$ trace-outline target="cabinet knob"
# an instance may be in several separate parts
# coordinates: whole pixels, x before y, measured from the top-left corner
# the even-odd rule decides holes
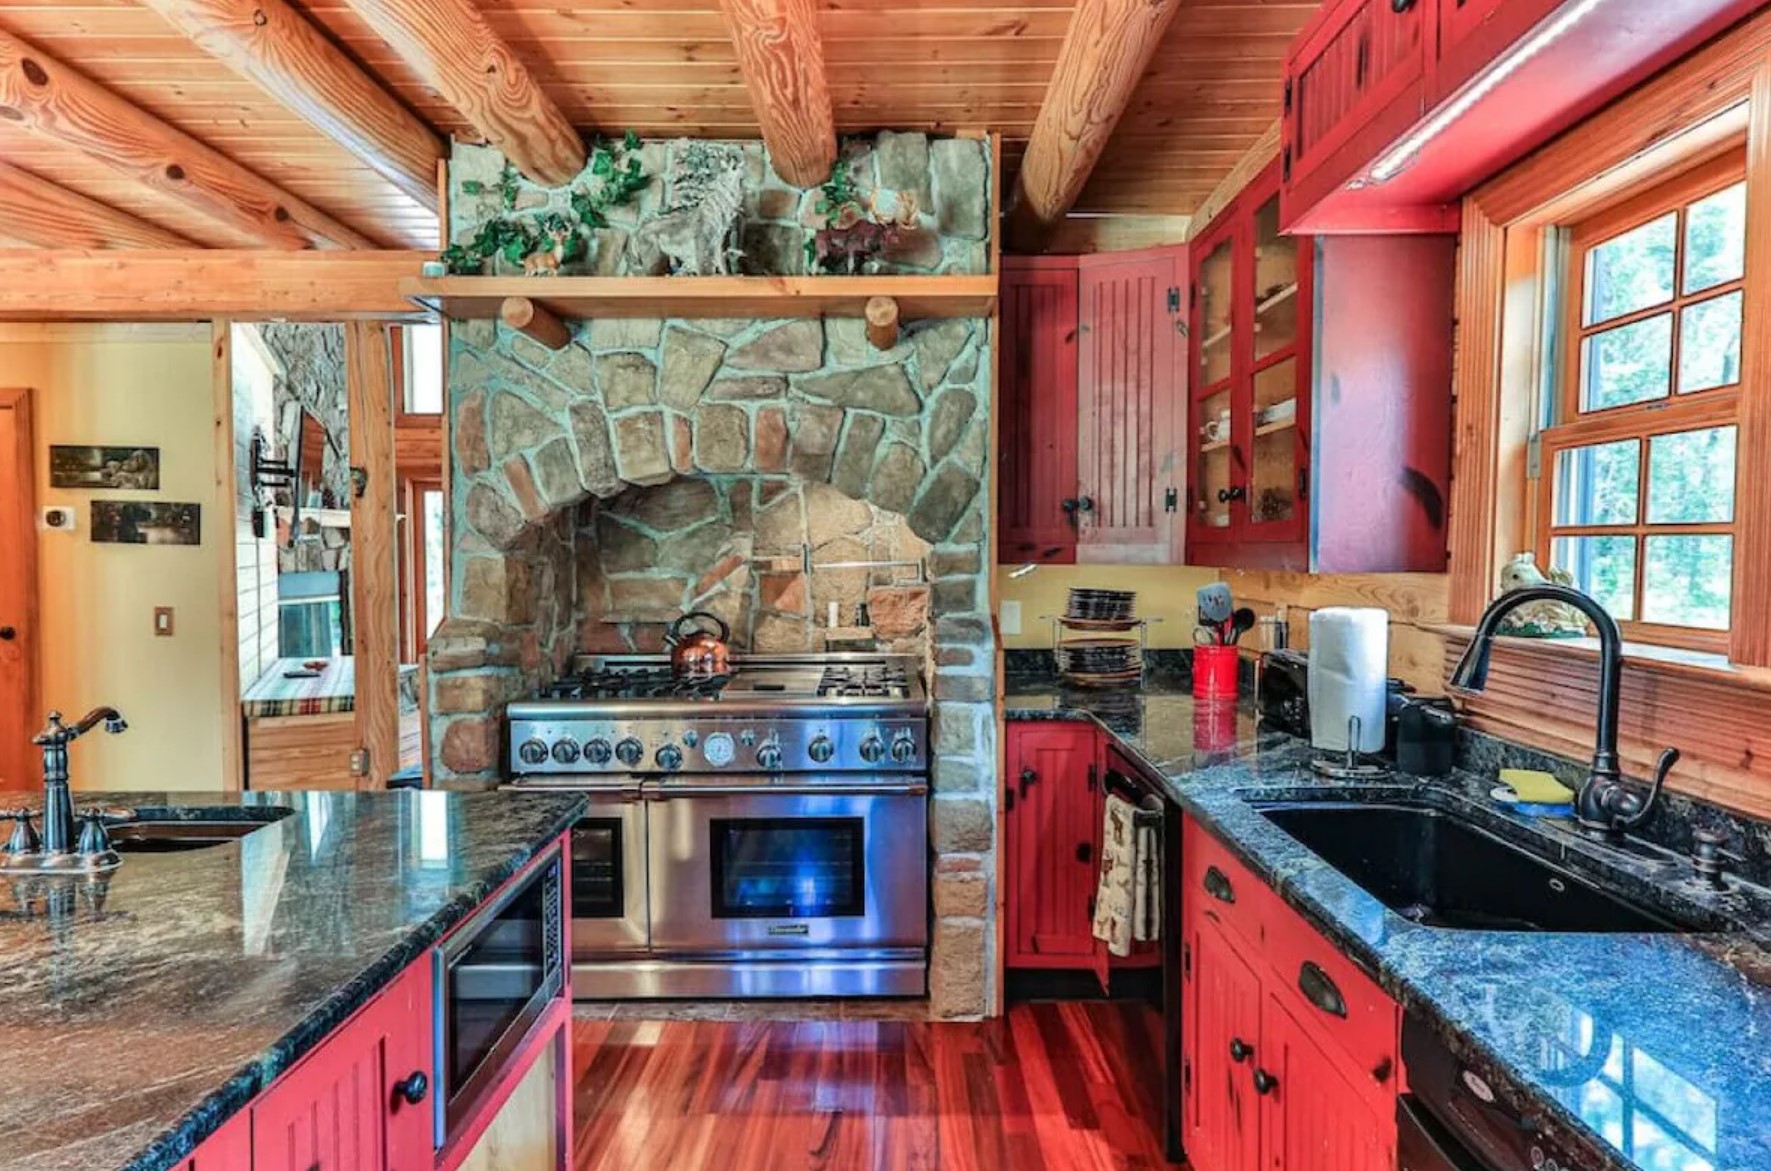
[[[1076,860],[1080,863],[1086,864],[1092,862],[1092,844],[1088,842],[1082,842],[1077,845],[1075,852]]]
[[[1028,786],[1038,780],[1038,773],[1027,767],[1023,767],[1019,777],[1023,790]]]
[[[1245,1062],[1253,1055],[1253,1048],[1239,1038],[1233,1038],[1230,1043],[1229,1050],[1232,1061],[1238,1064]]]
[[[1264,1096],[1269,1094],[1278,1087],[1278,1080],[1264,1070],[1256,1069],[1253,1075],[1253,1082],[1256,1094]]]
[[[0,626],[0,641],[13,641],[17,635],[16,629],[12,626]]]
[[[422,1069],[411,1073],[407,1078],[395,1083],[394,1090],[397,1105],[399,1101],[415,1106],[421,1104],[427,1096],[429,1085],[429,1079]]]

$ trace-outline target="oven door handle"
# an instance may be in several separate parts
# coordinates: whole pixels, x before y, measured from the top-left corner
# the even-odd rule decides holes
[[[928,784],[922,781],[910,781],[887,783],[802,785],[755,783],[710,784],[706,783],[675,783],[664,781],[645,790],[645,799],[652,801],[664,801],[676,798],[742,796],[919,796],[928,794]]]

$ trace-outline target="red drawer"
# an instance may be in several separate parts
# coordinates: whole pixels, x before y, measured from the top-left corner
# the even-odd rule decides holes
[[[1263,940],[1277,913],[1286,910],[1276,894],[1232,855],[1226,847],[1189,817],[1185,822],[1183,832],[1183,902],[1187,913],[1206,916],[1231,930],[1261,954]]]

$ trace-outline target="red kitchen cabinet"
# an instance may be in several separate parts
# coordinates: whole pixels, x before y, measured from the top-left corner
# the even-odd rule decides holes
[[[1282,179],[1288,184],[1297,184],[1334,158],[1356,133],[1368,133],[1375,118],[1393,122],[1401,129],[1418,116],[1423,99],[1429,0],[1343,0],[1326,5],[1289,55],[1281,114],[1291,132],[1284,137],[1281,153]]]
[[[1091,934],[1103,811],[1099,782],[1100,737],[1092,723],[1041,721],[1008,725],[1004,809],[1006,968],[1093,970],[1105,982],[1106,952]]]
[[[431,1048],[431,965],[426,958],[413,965],[318,1048],[283,1075],[257,1101],[251,1111],[253,1171],[431,1171],[435,1160],[429,1083],[434,1078]]]
[[[1078,489],[1077,409],[1078,272],[1072,259],[1004,257],[1000,284],[999,457],[999,560],[1008,565],[1027,562],[1070,563],[1076,561]]]
[[[1254,1171],[1259,1166],[1260,1134],[1252,1074],[1261,1038],[1261,983],[1257,974],[1216,922],[1202,915],[1190,918],[1184,933],[1188,955],[1183,966],[1193,971],[1183,1002],[1184,1104],[1183,1136],[1190,1166],[1200,1171]]]
[[[238,1171],[252,1166],[252,1140],[250,1114],[242,1113],[229,1120],[214,1134],[204,1141],[188,1159],[176,1165],[175,1171]]]
[[[1260,1042],[1250,1083],[1260,1100],[1261,1143],[1267,1166],[1282,1171],[1372,1171],[1396,1166],[1396,1134],[1393,1122],[1375,1114],[1323,1046],[1300,1026],[1287,998],[1269,994],[1262,1005]]]
[[[1184,485],[1178,433],[1184,418],[1185,363],[1180,337],[1186,249],[1166,248],[1082,257],[1005,257],[1001,282],[1001,342],[999,452],[999,559],[1003,562],[1175,563],[1180,560],[1180,498]]]

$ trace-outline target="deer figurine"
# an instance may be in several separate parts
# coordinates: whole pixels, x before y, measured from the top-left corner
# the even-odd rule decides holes
[[[547,235],[549,245],[530,253],[523,258],[523,271],[525,276],[557,276],[564,258],[571,231],[566,227],[552,229]]]

